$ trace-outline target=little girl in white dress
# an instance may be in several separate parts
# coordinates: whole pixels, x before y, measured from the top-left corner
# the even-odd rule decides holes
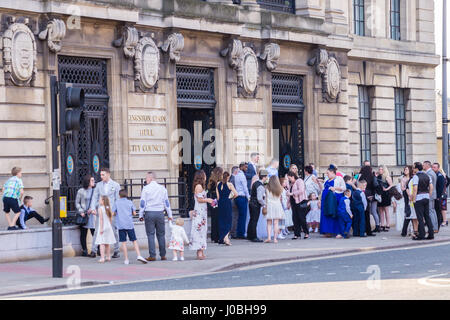
[[[321,210],[320,209],[320,203],[316,194],[317,193],[311,193],[309,199],[310,210],[307,216],[307,222],[310,227],[309,231],[317,233],[319,229],[320,221]]]
[[[184,245],[189,243],[189,240],[185,231],[184,227],[184,220],[181,218],[177,218],[175,224],[169,223],[169,227],[171,230],[171,238],[169,244],[169,249],[173,250],[173,261],[178,261],[178,251],[180,254],[180,261],[184,261]]]
[[[112,226],[111,221],[113,214],[110,207],[109,198],[106,196],[101,196],[99,202],[98,214],[99,220],[99,230],[98,228],[95,244],[100,245],[100,249],[101,259],[97,262],[104,263],[105,261],[105,255],[106,257],[106,261],[111,261],[110,245],[115,244],[116,242]]]

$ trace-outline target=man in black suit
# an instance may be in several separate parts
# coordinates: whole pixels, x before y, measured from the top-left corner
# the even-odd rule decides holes
[[[254,176],[257,175],[257,167],[259,160],[259,153],[252,153],[250,163],[249,161],[247,165],[248,167],[246,172],[245,170],[245,175],[247,180],[247,184],[249,192],[251,192],[251,181]]]
[[[432,165],[432,169],[435,173],[437,177],[436,188],[436,192],[437,196],[435,200],[435,208],[438,220],[439,229],[442,225],[443,221],[443,217],[441,207],[441,200],[445,190],[445,178],[441,172],[440,171],[440,165],[439,163],[435,163]]]

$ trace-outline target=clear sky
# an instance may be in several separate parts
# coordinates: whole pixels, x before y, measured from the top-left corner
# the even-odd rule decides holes
[[[443,1],[447,1],[447,43],[448,41],[447,48],[447,56],[450,57],[450,0],[435,0],[435,24],[436,46],[436,53],[440,56],[442,56],[442,34],[443,28],[442,24],[443,10]],[[442,66],[440,65],[436,70],[436,90],[437,88],[440,92],[442,88]],[[450,77],[447,75],[448,83],[448,91],[450,95]],[[447,63],[447,68],[450,76],[450,65],[449,63]]]

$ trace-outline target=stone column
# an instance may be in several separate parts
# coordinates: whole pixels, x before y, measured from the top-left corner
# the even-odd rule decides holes
[[[341,0],[327,0],[325,10],[325,21],[336,24],[336,33],[342,35],[348,35],[348,4]]]
[[[296,14],[302,16],[324,20],[325,18],[325,12],[323,6],[322,8],[322,3],[324,3],[320,0],[296,0],[295,3]]]

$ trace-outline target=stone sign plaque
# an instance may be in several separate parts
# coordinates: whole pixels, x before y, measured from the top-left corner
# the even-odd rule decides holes
[[[159,73],[160,55],[159,50],[154,41],[149,37],[142,37],[139,41],[136,47],[135,62],[135,79],[139,88],[144,91],[155,87],[159,78]]]

